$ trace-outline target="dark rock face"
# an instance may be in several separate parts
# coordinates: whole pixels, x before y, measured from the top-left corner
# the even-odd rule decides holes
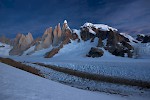
[[[146,43],[150,42],[150,36],[145,36],[142,42],[142,43]]]
[[[63,46],[69,43],[70,43],[70,38],[69,37],[65,39],[59,46],[60,47],[54,48],[50,51],[45,54],[45,58],[51,58],[52,57],[59,52],[60,49],[64,47]]]
[[[89,32],[89,29],[85,27],[86,28],[81,28],[81,36],[82,40],[86,41],[91,39],[96,37],[95,36],[95,35]]]
[[[146,43],[150,42],[150,36],[146,35],[143,39],[142,43]]]
[[[111,29],[109,32],[108,30],[108,37],[107,42],[107,46],[114,46],[115,47],[118,41],[117,37],[117,33],[112,31]]]
[[[107,32],[109,33],[107,41],[107,50],[111,53],[116,56],[119,56],[124,57],[126,53],[128,56],[129,57],[131,57],[134,56],[130,54],[133,52],[130,52],[134,50],[134,49],[129,43],[128,44],[129,40],[121,35],[117,32],[109,31],[111,32]]]
[[[97,47],[103,47],[104,45],[102,41],[101,36],[98,41],[98,43]]]
[[[137,35],[137,36],[136,40],[141,41],[143,41],[145,36],[146,35],[142,35],[141,34]]]
[[[51,58],[52,57],[59,52],[60,49],[59,48],[55,48],[50,51],[51,52],[46,53],[45,58]]]
[[[73,33],[72,36],[72,40],[74,40],[79,39],[78,35],[75,33]]]
[[[82,41],[79,39],[81,39],[79,35],[78,37],[78,33],[80,33],[80,31],[79,30],[75,30],[75,28],[72,32],[72,36],[71,39],[74,40],[78,40],[78,42]]]
[[[95,30],[92,30],[96,32],[96,37],[101,38],[103,40],[107,38],[108,36],[108,31],[103,31],[98,29],[92,28]]]
[[[96,58],[94,57],[99,57],[103,56],[104,52],[102,49],[100,49],[92,47],[88,54],[85,56],[90,57]]]
[[[96,28],[93,26],[88,26],[86,27],[81,27],[81,37],[84,41],[91,40],[91,42],[93,42],[95,37],[96,37],[100,40],[98,40],[98,44],[97,47],[102,47],[106,50],[107,50],[112,54],[116,56],[119,56],[124,57],[126,53],[129,56],[127,57],[131,57],[133,56],[133,52],[131,52],[135,49],[128,43],[130,42],[129,39],[122,35],[117,31],[112,29],[111,28],[107,30],[103,30],[100,28]],[[107,45],[104,45],[103,40],[107,39],[105,40],[107,40],[105,44]],[[93,32],[94,30],[95,34],[91,33],[92,32]],[[91,30],[93,31],[88,31]]]
[[[141,43],[146,43],[150,42],[150,35],[143,35],[139,34],[139,36],[138,34],[136,39],[139,41],[141,41]]]

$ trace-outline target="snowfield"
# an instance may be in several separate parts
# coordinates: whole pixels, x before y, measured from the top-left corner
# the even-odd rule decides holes
[[[0,100],[101,100],[99,99],[106,100],[128,100],[126,99],[132,100],[133,98],[137,100],[139,100],[142,98],[132,97],[123,97],[116,95],[105,94],[105,93],[92,92],[78,89],[64,85],[39,77],[29,73],[12,67],[4,64],[0,62]],[[148,100],[148,98],[146,99]]]
[[[95,74],[99,74],[107,76],[112,76],[129,79],[134,79],[139,80],[146,81],[150,82],[150,56],[144,59],[145,58],[137,58],[138,59],[123,57],[117,57],[111,54],[107,51],[103,49],[104,50],[104,54],[102,57],[98,58],[90,58],[85,56],[87,55],[90,49],[90,48],[97,45],[97,43],[95,42],[90,43],[90,41],[85,41],[87,42],[82,41],[79,43],[76,41],[71,41],[71,43],[64,46],[54,57],[50,58],[43,58],[41,51],[37,52],[36,51],[36,56],[33,52],[33,54],[29,56],[13,57],[15,56],[11,57],[13,59],[24,62],[24,61],[29,62],[38,62],[46,64],[54,65],[60,67],[64,67],[72,69],[81,71]],[[147,54],[149,53],[149,49],[145,52],[143,52],[142,56],[144,57],[144,53],[145,54],[148,56]],[[98,41],[96,37],[95,41]],[[143,48],[139,49],[140,50]]]
[[[24,52],[24,55],[20,56],[9,56],[8,53],[11,47],[5,48],[0,48],[0,56],[8,57],[17,61],[20,61],[30,65],[34,62],[42,63],[50,65],[54,65],[57,67],[62,67],[71,69],[79,71],[86,72],[94,74],[98,74],[106,76],[116,77],[125,79],[138,80],[143,81],[150,82],[150,47],[149,43],[145,44],[139,44],[132,43],[133,46],[135,46],[136,52],[138,58],[117,57],[111,54],[107,51],[103,49],[104,53],[103,57],[97,58],[92,58],[86,57],[91,47],[96,47],[98,43],[98,38],[95,38],[94,42],[86,41],[87,42],[81,41],[78,44],[78,41],[71,41],[71,43],[64,46],[54,57],[50,58],[44,58],[44,54],[52,49],[52,47],[45,49],[39,50],[41,51],[32,52],[34,49],[34,47],[29,48],[28,50]],[[129,97],[125,98],[119,97],[119,98],[111,94],[109,98],[108,95],[94,92],[89,92],[82,90],[75,89],[67,86],[38,77],[16,69],[7,67],[3,67],[5,64],[1,64],[0,77],[0,89],[4,91],[0,91],[0,99],[9,100],[12,96],[15,100],[24,97],[25,100],[32,99],[41,100],[70,100],[77,99],[88,100],[101,99],[99,98],[105,99],[105,95],[107,100],[113,100],[112,95],[114,98],[114,100],[118,99],[141,100],[145,99],[149,100],[149,96],[144,98],[143,96],[137,97]],[[70,82],[76,87],[80,86],[90,87],[96,89],[101,89],[106,90],[117,89],[119,93],[122,89],[122,91],[129,91],[129,93],[137,94],[141,95],[139,90],[135,88],[130,89],[123,86],[119,86],[118,84],[102,83],[95,83],[95,81],[78,78],[74,76],[70,76],[64,73],[58,72],[45,68],[39,67],[41,66],[34,65],[34,67],[39,69],[47,76],[46,78],[54,80],[60,82],[66,82],[64,81]],[[73,30],[79,35],[80,30]],[[26,54],[33,52],[31,55],[26,55]],[[133,38],[130,37],[130,41],[133,41]],[[14,79],[10,76],[18,77]],[[107,40],[103,40],[104,43]],[[145,94],[145,91],[142,93]],[[125,36],[128,37],[128,35]],[[121,34],[124,35],[126,34]]]
[[[4,56],[9,56],[9,51],[13,48],[11,46],[0,42],[0,57],[1,55]]]
[[[141,43],[137,46],[137,51],[139,55],[140,58],[148,58],[146,59],[150,58],[150,43],[143,43],[145,44]]]
[[[53,49],[50,45],[50,47],[46,49],[42,49],[38,51],[34,51],[35,47],[36,46],[33,46],[31,47],[22,54],[25,55],[32,56],[36,56],[43,57],[44,56],[46,52],[48,52]]]
[[[149,89],[140,89],[139,87],[135,87],[123,85],[110,83],[109,82],[97,81],[84,78],[79,77],[65,73],[54,70],[50,68],[45,67],[35,64],[27,63],[23,63],[37,69],[41,71],[39,72],[43,74],[45,78],[59,82],[64,83],[62,84],[67,84],[67,85],[82,89],[88,90],[95,91],[103,92],[113,94],[118,94],[124,96],[138,96],[140,95],[142,97],[149,97],[150,91]]]

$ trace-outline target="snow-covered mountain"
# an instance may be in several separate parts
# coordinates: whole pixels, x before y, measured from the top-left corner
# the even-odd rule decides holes
[[[150,70],[149,66],[150,52],[150,43],[143,43],[135,39],[128,34],[120,32],[116,29],[107,25],[101,24],[84,23],[79,29],[71,29],[68,24],[66,20],[65,20],[62,26],[59,22],[54,29],[50,27],[45,30],[42,37],[35,39],[33,39],[31,32],[26,35],[18,34],[15,39],[11,40],[4,38],[3,37],[0,43],[0,56],[6,56],[23,64],[27,65],[40,71],[45,78],[60,82],[64,82],[68,85],[83,89],[95,90],[101,91],[105,91],[109,93],[121,93],[125,95],[131,93],[131,95],[135,94],[141,95],[140,100],[145,96],[147,96],[147,92],[131,86],[127,87],[128,83],[123,85],[117,82],[115,83],[102,81],[98,82],[91,79],[87,79],[82,77],[51,69],[47,66],[53,66],[57,69],[71,70],[72,71],[86,73],[91,75],[109,76],[112,80],[112,78],[116,78],[130,82],[134,82],[133,86],[140,86],[144,83],[146,84],[150,82],[149,75]],[[13,88],[8,86],[11,84],[16,84],[15,91],[22,89],[24,90],[19,94],[21,98],[25,95],[33,96],[34,94],[29,93],[35,93],[40,98],[44,98],[51,97],[55,99],[57,94],[62,97],[61,99],[71,98],[67,96],[66,98],[63,97],[62,92],[50,92],[51,94],[55,93],[55,96],[49,96],[49,92],[48,92],[43,89],[51,90],[55,90],[62,91],[57,88],[62,88],[67,93],[71,91],[75,91],[75,95],[80,94],[76,92],[82,92],[59,84],[46,81],[30,76],[29,80],[37,79],[37,81],[33,81],[29,84],[35,84],[33,88],[32,85],[25,86],[29,81],[23,83],[23,87],[18,85],[22,81],[11,78],[18,76],[24,80],[25,77],[29,77],[25,73],[10,69],[6,67],[4,68],[2,67],[4,74],[0,75],[5,78],[5,82],[0,85],[4,91],[2,91],[0,92],[7,95],[6,87],[10,92]],[[15,93],[9,94],[14,98],[19,96]],[[43,88],[41,84],[37,84],[41,80],[45,84]],[[5,83],[7,78],[13,82],[11,83]],[[7,71],[12,71],[18,74],[10,73],[6,75]],[[43,92],[41,96],[37,88]],[[8,46],[4,43],[10,41]],[[93,100],[93,95],[89,95],[89,100],[91,96]],[[9,62],[7,57],[5,63]],[[96,100],[99,96],[95,95]],[[129,59],[131,58],[139,58],[137,59]],[[54,86],[53,88],[47,84]],[[3,66],[0,62],[0,67]],[[45,65],[39,65],[43,63]],[[11,74],[11,77],[7,76]],[[135,85],[137,83],[140,85]],[[34,90],[33,92],[32,87]],[[80,96],[76,97],[79,98]],[[87,93],[84,94],[87,95]]]
[[[121,33],[115,28],[102,24],[98,24],[86,23],[81,26],[80,29],[71,29],[68,24],[66,20],[65,20],[62,26],[62,28],[59,22],[54,29],[52,27],[48,28],[47,28],[42,37],[34,40],[31,33],[28,33],[26,36],[22,34],[18,34],[14,40],[12,42],[13,47],[8,54],[13,55],[21,55],[40,56],[50,58],[59,55],[63,52],[68,55],[77,55],[80,57],[97,57],[106,56],[107,54],[112,55],[124,57],[128,57],[132,58],[133,57],[137,57],[138,53],[142,53],[140,52],[145,50],[140,50],[139,44],[140,42],[135,39],[131,36],[125,33]],[[148,50],[145,51],[149,52]],[[148,45],[147,48],[149,48]]]

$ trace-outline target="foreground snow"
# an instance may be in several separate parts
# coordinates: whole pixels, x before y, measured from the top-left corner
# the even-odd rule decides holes
[[[9,66],[4,64],[0,63],[0,100],[101,100],[99,99],[106,100],[126,100],[127,98],[115,95],[110,95],[102,93],[92,92],[78,89],[64,85],[42,78],[26,72],[20,70]]]

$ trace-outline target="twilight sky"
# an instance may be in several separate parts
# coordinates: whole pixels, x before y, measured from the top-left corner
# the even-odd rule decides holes
[[[61,23],[66,19],[67,20],[70,27],[71,28],[75,28],[79,29],[81,25],[85,23],[85,22],[100,23],[107,24],[118,29],[123,32],[137,33],[142,32],[146,32],[150,33],[150,0],[0,0],[0,35],[4,34],[8,37],[15,37],[16,34],[20,32],[21,33],[25,33],[29,32],[33,33],[34,37],[42,35],[46,28],[50,27],[50,26],[54,27],[56,24]]]

